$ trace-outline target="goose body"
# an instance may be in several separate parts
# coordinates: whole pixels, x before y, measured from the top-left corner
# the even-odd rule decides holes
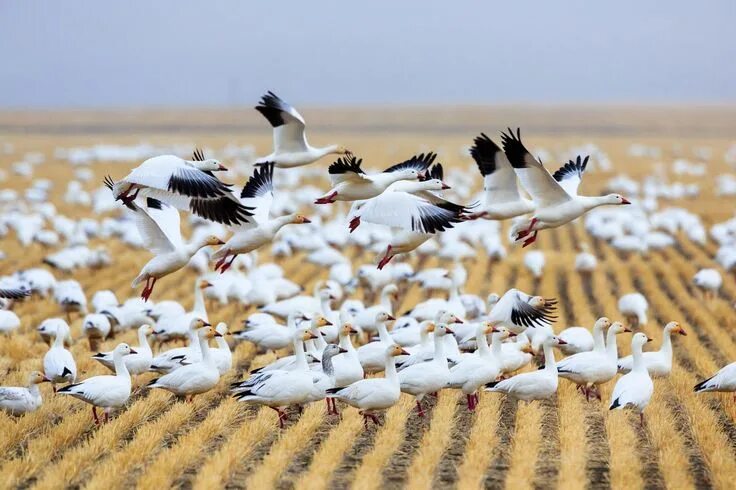
[[[685,336],[686,334],[685,330],[680,326],[678,322],[670,322],[663,328],[663,337],[662,344],[659,350],[648,352],[643,352],[641,358],[651,377],[665,377],[669,375],[672,369],[672,362],[673,352],[671,334],[676,333]],[[618,360],[618,370],[622,373],[629,373],[633,368],[633,354]]]
[[[724,367],[711,377],[695,385],[694,390],[696,392],[736,392],[736,362],[733,362]]]
[[[631,408],[639,412],[643,423],[643,412],[650,401],[654,390],[654,386],[642,356],[642,346],[650,340],[642,332],[634,334],[632,341],[632,349],[633,363],[632,370],[617,381],[612,393],[611,403],[609,407],[610,410],[618,409]]]
[[[54,386],[61,383],[74,383],[77,375],[77,367],[71,352],[65,348],[64,343],[69,335],[69,328],[65,322],[60,321],[56,327],[54,334],[54,341],[52,345],[45,355],[43,360],[44,374]]]
[[[29,377],[28,385],[24,387],[0,387],[0,409],[12,415],[20,415],[34,411],[40,407],[42,403],[42,397],[38,384],[49,381],[41,372],[32,372]]]
[[[139,345],[135,347],[131,353],[124,356],[123,361],[128,372],[133,375],[141,374],[148,371],[152,362],[152,351],[147,338],[153,331],[152,326],[143,324],[138,330],[138,339]],[[115,371],[115,350],[96,354],[92,358],[99,362],[110,370]]]

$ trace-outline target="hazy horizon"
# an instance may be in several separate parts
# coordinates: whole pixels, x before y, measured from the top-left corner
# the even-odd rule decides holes
[[[171,1],[102,4],[88,0],[42,4],[12,0],[0,3],[0,50],[6,69],[0,80],[0,109],[86,109],[168,107],[244,107],[254,105],[263,91],[272,90],[293,103],[305,106],[575,104],[730,105],[736,103],[736,35],[732,28],[736,2],[719,0],[700,5],[678,0],[667,3],[628,0],[606,5],[581,1],[529,2],[518,5],[458,1],[390,2],[383,0],[361,5],[333,1],[311,2],[285,1],[264,3]]]

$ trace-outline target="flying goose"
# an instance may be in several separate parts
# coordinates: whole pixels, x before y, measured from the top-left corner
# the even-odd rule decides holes
[[[263,95],[255,109],[265,117],[273,128],[273,153],[256,161],[257,166],[271,161],[277,168],[291,168],[310,164],[329,154],[344,155],[350,153],[346,148],[336,145],[330,145],[322,148],[310,146],[305,135],[305,120],[297,110],[270,91]]]

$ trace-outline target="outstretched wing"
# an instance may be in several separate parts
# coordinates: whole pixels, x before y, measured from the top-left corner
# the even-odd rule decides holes
[[[424,153],[414,156],[407,160],[391,166],[384,170],[385,173],[393,172],[410,169],[413,169],[420,173],[425,172],[434,161],[436,158],[436,153],[430,152],[425,155]]]
[[[485,201],[487,205],[508,202],[514,202],[520,200],[516,174],[505,154],[486,134],[482,133],[474,139],[474,143],[470,150],[471,156],[475,161],[484,181]]]
[[[274,165],[271,161],[264,164],[256,167],[253,174],[242,189],[240,197],[243,204],[254,209],[254,218],[257,223],[262,224],[269,220],[269,214],[273,200],[273,177]]]
[[[465,207],[439,199],[436,203],[418,196],[404,192],[389,192],[369,200],[364,203],[356,213],[363,220],[369,222],[416,232],[429,234],[443,231],[453,227],[453,224],[462,221]]]
[[[577,196],[577,192],[584,172],[585,172],[589,158],[588,156],[581,160],[581,156],[577,156],[575,161],[570,160],[570,161],[558,169],[552,176],[566,192],[571,196]]]
[[[147,249],[157,255],[172,252],[182,245],[180,227],[180,217],[177,209],[153,198],[147,198],[145,209],[133,202],[135,223]]]
[[[350,154],[340,158],[330,165],[328,169],[329,176],[333,186],[345,181],[355,181],[357,182],[365,180],[367,176],[361,167],[362,159],[358,159],[355,155]]]
[[[290,105],[270,91],[261,97],[259,104],[255,108],[267,119],[273,128],[274,148],[275,152],[291,152],[306,151],[308,147],[305,134],[305,122],[302,116]]]
[[[516,134],[509,128],[507,133],[502,133],[502,142],[504,151],[509,161],[524,187],[540,207],[550,207],[570,200],[571,198],[537,159],[530,154],[521,141],[519,128]]]

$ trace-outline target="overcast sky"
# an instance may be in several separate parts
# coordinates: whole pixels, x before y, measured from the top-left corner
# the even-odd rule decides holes
[[[544,1],[374,0],[368,2],[301,0],[277,1],[164,0],[152,1],[58,1],[0,0],[0,107],[220,106],[253,104],[264,90],[271,89],[296,104],[456,103],[583,102],[736,102],[736,0],[695,1],[689,0]]]

